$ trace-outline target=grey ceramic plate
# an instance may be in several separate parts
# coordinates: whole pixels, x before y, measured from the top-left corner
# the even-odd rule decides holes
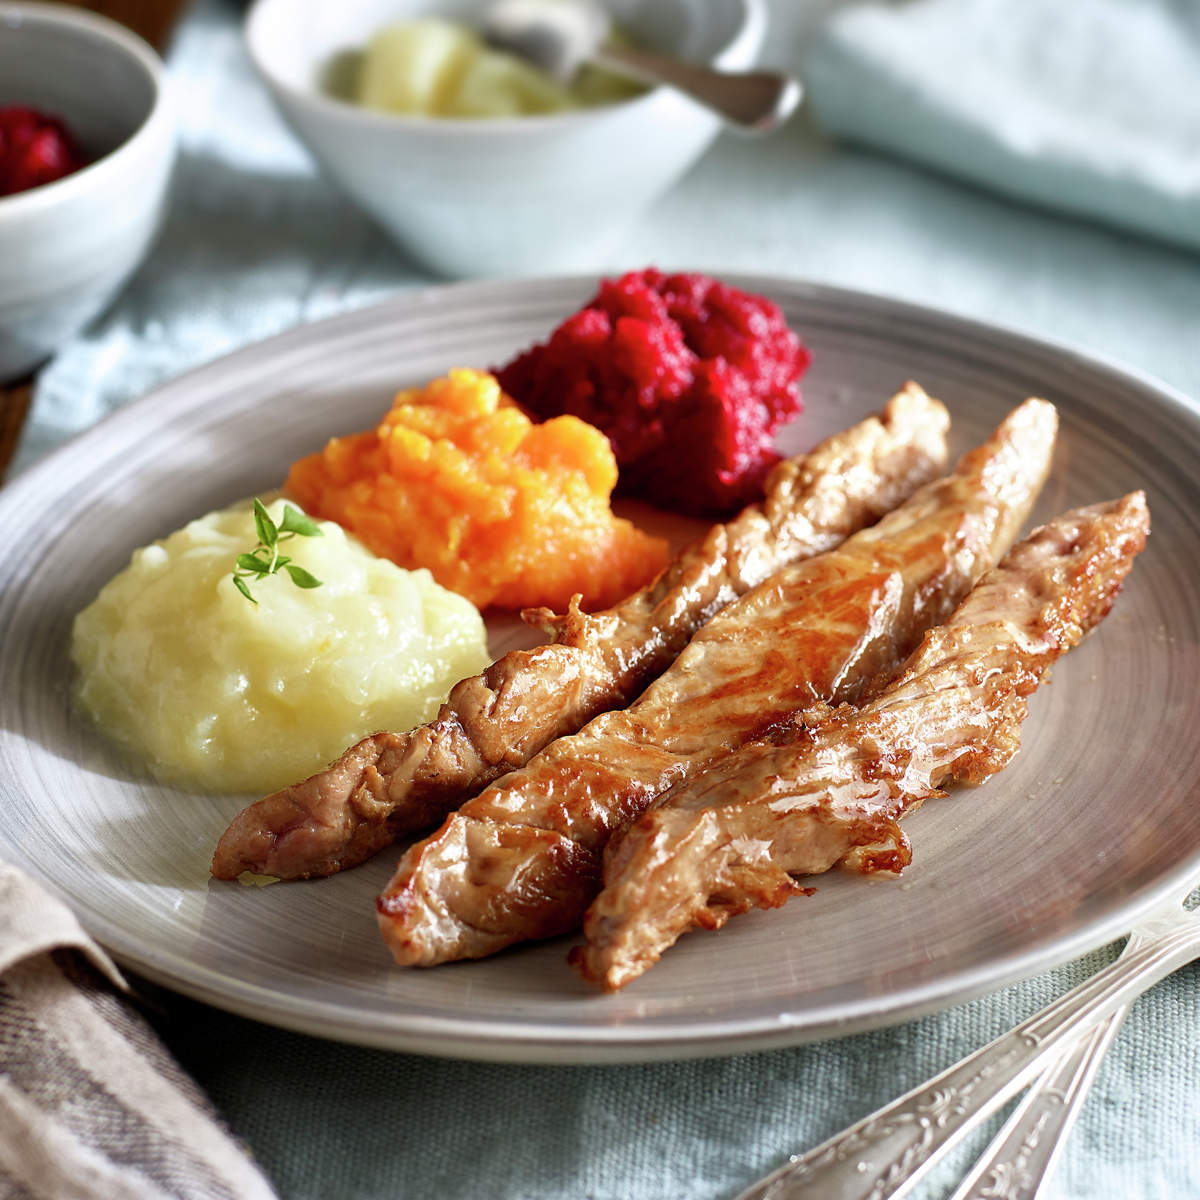
[[[823,876],[813,897],[737,919],[719,933],[687,935],[654,970],[615,997],[591,993],[564,964],[565,940],[517,950],[488,961],[420,971],[394,969],[376,934],[371,900],[390,872],[394,854],[327,881],[252,889],[208,881],[212,844],[241,800],[168,791],[141,776],[71,715],[65,647],[71,618],[138,547],[204,511],[277,484],[289,461],[335,433],[371,426],[398,386],[419,383],[453,365],[491,365],[543,335],[591,292],[591,280],[554,280],[441,288],[291,332],[174,381],[57,452],[0,493],[0,631],[0,855],[33,872],[69,902],[98,940],[133,969],[201,999],[279,1025],[366,1044],[442,1054],[517,1060],[621,1060],[731,1052],[816,1038],[911,1017],[1035,972],[1121,934],[1137,915],[1200,872],[1200,604],[1200,412],[1159,386],[1066,349],[891,301],[767,277],[736,281],[775,298],[815,352],[805,391],[807,411],[783,444],[799,450],[876,408],[910,376],[951,407],[956,452],[975,442],[1029,393],[1057,402],[1063,423],[1055,469],[1035,516],[1146,487],[1155,531],[1112,615],[1035,697],[1018,760],[984,787],[925,805],[908,823],[916,860],[900,880]]]

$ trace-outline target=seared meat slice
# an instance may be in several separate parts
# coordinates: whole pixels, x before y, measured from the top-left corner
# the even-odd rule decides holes
[[[613,991],[642,973],[689,927],[714,928],[751,907],[773,908],[808,890],[793,879],[845,863],[867,870],[898,870],[910,860],[909,846],[896,821],[950,781],[980,781],[1005,766],[1017,750],[1028,699],[1051,663],[1105,617],[1148,534],[1149,516],[1141,492],[1114,502],[1068,513],[1023,541],[978,585],[948,623],[929,632],[896,681],[862,707],[815,707],[766,739],[729,754],[687,784],[667,794],[607,848],[604,867],[605,886],[583,921],[588,944],[573,951],[572,960],[587,978]]]
[[[507,654],[483,673],[457,683],[435,721],[406,733],[382,732],[362,740],[325,771],[252,804],[234,820],[216,848],[211,873],[230,880],[246,871],[286,878],[323,877],[366,860],[400,835],[434,825],[460,802],[531,757],[553,739],[574,732],[600,712],[625,705],[672,662],[694,632],[718,610],[786,564],[828,549],[895,506],[944,467],[948,418],[943,406],[910,382],[882,412],[827,440],[809,454],[782,462],[768,479],[766,497],[683,552],[655,582],[609,611],[587,616],[574,607],[560,618],[543,609],[525,615],[556,637],[552,644]]]
[[[799,709],[819,701],[855,699],[875,674],[897,668],[928,628],[946,618],[981,574],[997,562],[1025,520],[1048,470],[1056,428],[1056,411],[1044,401],[1030,399],[1010,416],[986,444],[964,457],[953,475],[926,486],[876,525],[853,536],[833,551],[784,568],[708,621],[667,671],[629,709],[602,714],[575,736],[561,739],[457,810],[436,835],[410,848],[378,903],[381,930],[398,962],[413,966],[488,954],[520,940],[550,936],[575,928],[600,885],[602,848],[613,831],[639,816],[653,799],[709,762]]]

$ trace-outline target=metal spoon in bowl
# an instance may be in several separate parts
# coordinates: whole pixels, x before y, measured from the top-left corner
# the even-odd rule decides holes
[[[775,71],[724,72],[636,48],[613,44],[609,38],[612,23],[606,10],[594,0],[496,0],[483,15],[483,36],[492,46],[509,51],[566,83],[585,62],[650,85],[667,84],[716,113],[737,130],[750,133],[770,133],[794,111],[803,93],[798,80]]]

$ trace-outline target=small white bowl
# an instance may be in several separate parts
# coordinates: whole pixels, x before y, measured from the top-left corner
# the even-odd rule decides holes
[[[17,378],[47,358],[107,305],[143,258],[160,222],[173,154],[173,124],[164,98],[161,61],[147,43],[113,21],[66,5],[0,1],[0,106],[25,105],[62,118],[91,161],[88,166],[55,182],[0,198],[0,382]]]
[[[257,0],[246,21],[248,52],[287,121],[330,176],[414,258],[437,273],[455,278],[592,268],[634,217],[673,183],[703,152],[719,130],[719,119],[669,89],[659,88],[619,104],[555,115],[489,119],[444,119],[392,115],[354,106],[321,92],[321,77],[334,55],[362,48],[373,33],[391,22],[430,12],[471,23],[485,0]],[[640,44],[729,69],[750,68],[760,51],[767,25],[763,0],[606,0],[616,19]]]

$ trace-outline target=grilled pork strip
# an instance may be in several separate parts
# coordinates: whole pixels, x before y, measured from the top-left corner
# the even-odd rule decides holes
[[[782,462],[768,479],[766,497],[683,552],[656,581],[612,610],[586,616],[575,607],[559,618],[542,608],[526,615],[556,637],[548,646],[508,653],[486,671],[458,683],[433,722],[406,733],[382,732],[361,740],[328,769],[253,804],[236,817],[216,847],[211,873],[219,879],[233,879],[245,871],[291,879],[325,876],[364,861],[400,835],[434,825],[464,799],[527,760],[555,738],[573,733],[601,711],[625,705],[672,662],[696,629],[720,609],[786,564],[828,549],[892,508],[944,468],[948,417],[943,406],[910,382],[881,413],[827,440],[809,454]]]
[[[910,861],[908,841],[895,822],[951,781],[980,781],[1005,766],[1018,749],[1028,701],[1048,667],[1106,615],[1148,534],[1149,516],[1140,491],[1115,502],[1070,512],[1032,534],[977,586],[947,624],[929,631],[897,680],[863,707],[814,708],[767,740],[742,747],[668,795],[609,845],[604,863],[605,886],[584,919],[587,944],[571,953],[584,977],[614,991],[642,973],[689,927],[715,928],[750,907],[772,908],[807,890],[792,877],[817,873],[846,862],[864,869],[898,870]]]
[[[926,629],[947,617],[981,574],[1000,559],[1026,518],[1048,470],[1058,420],[1051,404],[1031,399],[1011,414],[987,443],[963,458],[954,474],[924,487],[875,526],[854,535],[833,551],[784,568],[726,608],[701,628],[676,661],[629,709],[600,715],[575,736],[560,739],[457,810],[435,835],[411,847],[377,905],[381,930],[398,963],[416,966],[485,955],[521,940],[551,936],[575,928],[600,885],[602,848],[613,831],[635,819],[658,795],[779,720],[817,701],[857,699],[869,679],[899,666]]]

